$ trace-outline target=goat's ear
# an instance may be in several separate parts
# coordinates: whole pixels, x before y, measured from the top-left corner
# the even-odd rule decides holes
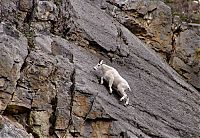
[[[102,64],[103,62],[103,60],[101,60],[100,59],[99,64]]]

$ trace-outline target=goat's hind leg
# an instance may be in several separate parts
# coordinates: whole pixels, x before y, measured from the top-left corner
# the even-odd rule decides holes
[[[109,92],[111,95],[112,91],[112,86],[114,81],[114,77],[112,75],[111,78],[110,76],[108,80],[109,86]]]
[[[117,88],[118,88],[118,90],[122,96],[120,99],[120,101],[123,101],[127,96],[127,95],[124,90],[124,89],[120,83]]]
[[[120,100],[120,101],[124,101],[122,100],[126,99],[126,103],[125,101],[124,106],[127,106],[129,103],[129,98],[126,93]]]

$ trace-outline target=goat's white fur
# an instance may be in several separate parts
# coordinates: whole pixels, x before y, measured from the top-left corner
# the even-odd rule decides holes
[[[125,105],[128,105],[129,101],[129,98],[126,93],[125,90],[129,89],[130,92],[131,90],[131,89],[128,83],[125,79],[121,77],[116,69],[105,64],[103,64],[103,60],[101,60],[94,68],[95,70],[100,69],[102,70],[103,74],[103,75],[100,80],[100,84],[103,84],[103,79],[107,80],[108,81],[109,89],[110,93],[112,93],[112,86],[115,86],[121,95],[122,96],[120,100],[120,101],[124,101],[122,100],[126,99]]]

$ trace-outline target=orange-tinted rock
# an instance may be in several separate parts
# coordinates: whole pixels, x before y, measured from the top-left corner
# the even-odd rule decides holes
[[[92,123],[92,131],[93,129],[91,136],[92,137],[96,137],[97,138],[98,137],[109,138],[110,132],[111,122],[101,121],[95,121],[93,122]]]

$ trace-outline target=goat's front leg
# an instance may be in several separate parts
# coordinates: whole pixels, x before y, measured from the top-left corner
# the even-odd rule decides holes
[[[103,84],[103,81],[104,77],[101,77],[100,80],[100,84]]]

